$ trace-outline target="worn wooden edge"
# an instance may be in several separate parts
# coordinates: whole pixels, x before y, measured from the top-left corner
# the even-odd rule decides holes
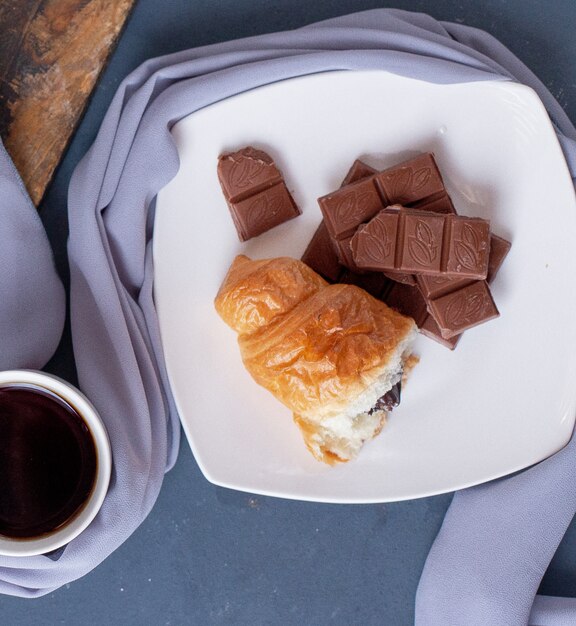
[[[2,37],[0,72],[0,130],[7,150],[11,156],[35,205],[39,205],[62,157],[86,109],[95,86],[106,66],[134,7],[136,0],[52,0],[41,2],[37,0],[4,0],[0,4],[0,32],[8,34]]]

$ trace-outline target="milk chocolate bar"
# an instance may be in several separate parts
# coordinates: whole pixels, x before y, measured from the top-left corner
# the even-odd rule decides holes
[[[419,288],[411,287],[401,284],[394,284],[388,292],[382,299],[390,306],[402,313],[413,317],[422,334],[442,344],[451,349],[455,348],[461,336],[461,332],[455,335],[451,329],[441,328],[430,311],[438,311],[438,307],[434,308],[431,304],[431,299],[459,293],[459,290],[479,282],[486,284],[494,279],[512,245],[503,238],[492,235],[489,260],[487,281],[472,281],[467,279],[449,278],[442,276],[418,276],[418,284]],[[496,306],[490,311],[483,311],[479,306],[476,311],[476,324],[487,321],[497,314]],[[471,324],[470,313],[474,313],[468,304],[468,323]]]
[[[452,335],[444,338],[440,327],[430,312],[430,300],[447,295],[478,281],[462,275],[454,277],[445,274],[431,275],[418,275],[419,290],[416,286],[416,275],[396,271],[376,272],[361,270],[355,267],[350,246],[352,236],[348,235],[339,239],[329,237],[338,255],[341,264],[352,268],[352,270],[344,270],[337,281],[358,285],[399,311],[414,318],[421,333],[454,350],[462,334],[452,334],[451,329],[444,329],[444,334]],[[417,210],[446,215],[455,215],[455,209],[449,196],[445,190],[441,192],[435,191],[429,196],[413,202],[409,205]],[[490,235],[490,241],[487,272],[486,279],[492,281],[510,248],[510,243],[503,239],[494,235]],[[358,160],[352,166],[342,184],[351,185],[368,177],[374,177],[374,169]],[[323,236],[330,235],[326,225]],[[390,278],[395,282],[385,281],[385,277]],[[402,282],[406,284],[396,284]]]
[[[443,277],[425,276],[418,276],[417,280],[422,296],[426,301],[431,320],[427,320],[426,330],[421,330],[425,334],[436,334],[437,330],[444,339],[450,339],[467,329],[494,318],[499,315],[489,290],[488,280],[480,281],[473,281],[465,279],[447,279]],[[491,250],[488,275],[492,281],[510,248],[510,243],[501,238],[493,236],[494,240],[494,246]],[[484,286],[478,288],[479,283]],[[462,309],[459,313],[456,309]]]
[[[466,286],[473,281],[467,278],[452,277],[445,275],[417,275],[417,283],[424,297],[429,300],[438,298]],[[499,269],[511,246],[510,242],[491,233],[490,238],[490,251],[488,261],[488,267],[486,279],[488,283],[492,281]]]
[[[350,243],[354,260],[358,267],[375,271],[394,270],[407,273],[430,274],[440,274],[471,279],[483,279],[487,276],[490,245],[489,222],[480,218],[471,218],[449,214],[431,213],[401,207],[397,210],[385,209],[357,231]]]
[[[471,298],[468,294],[477,294],[479,288],[470,289],[470,286],[477,282],[486,282],[485,288],[488,292],[489,298],[485,308],[481,309],[479,300],[474,296],[477,307],[467,304],[468,310],[467,314],[469,327],[487,321],[498,315],[497,309],[493,302],[487,284],[492,281],[501,266],[504,259],[510,250],[511,244],[503,238],[491,235],[491,242],[487,277],[486,281],[474,281],[464,278],[449,278],[442,276],[427,276],[421,275],[417,277],[418,285],[423,296],[427,301],[429,311],[437,324],[443,337],[448,338],[453,337],[455,332],[453,325],[448,319],[448,326],[444,311],[449,301]],[[455,304],[448,312],[453,313]]]
[[[236,152],[220,155],[218,163],[218,177],[240,240],[245,241],[299,215],[300,211],[287,188],[281,173],[270,156],[266,152],[250,147],[246,147]]]
[[[445,191],[441,194],[413,203],[411,206],[418,209],[437,213],[456,214],[456,210],[448,193]],[[353,165],[342,185],[351,183],[376,173],[378,171],[359,160],[356,160]],[[384,272],[384,274],[394,281],[413,286],[416,285],[416,280],[413,274],[390,271]],[[435,162],[432,157],[432,165],[437,169]]]
[[[442,213],[453,212],[453,206],[447,194],[439,171],[432,154],[426,153],[388,169],[358,180],[363,169],[355,163],[357,170],[354,174],[344,180],[357,181],[342,187],[338,190],[319,199],[318,201],[331,236],[337,239],[349,236],[363,223],[368,221],[387,205],[396,204],[411,206],[419,205],[424,210],[430,210],[429,206],[434,206]]]
[[[346,267],[353,271],[358,271],[352,257],[352,253],[349,245],[350,237],[341,241],[336,240],[331,237],[323,219],[308,245],[301,260],[330,282],[337,282]],[[350,184],[374,174],[377,170],[358,159],[353,163],[342,182],[341,187]]]
[[[342,183],[341,187],[351,184],[377,173],[378,171],[357,158],[352,165]],[[342,264],[353,269],[356,272],[361,272],[354,261],[350,247],[350,240],[353,237],[347,237],[339,242],[336,240],[338,255]],[[399,283],[403,283],[407,285],[416,285],[416,280],[412,274],[404,274],[401,272],[382,272],[385,276]],[[450,198],[447,200],[451,203]]]
[[[319,199],[318,201],[330,234],[334,239],[341,239],[353,235],[359,225],[370,220],[386,206],[383,202],[376,186],[374,177],[368,177],[341,188],[335,192]]]

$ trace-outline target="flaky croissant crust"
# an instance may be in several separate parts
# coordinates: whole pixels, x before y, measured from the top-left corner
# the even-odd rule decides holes
[[[242,255],[235,259],[215,300],[216,309],[224,321],[237,331],[243,363],[256,382],[265,387],[302,419],[316,421],[341,413],[352,399],[358,396],[382,374],[399,342],[414,329],[414,322],[391,309],[356,286],[340,284],[330,285],[299,260],[286,257],[253,261]]]

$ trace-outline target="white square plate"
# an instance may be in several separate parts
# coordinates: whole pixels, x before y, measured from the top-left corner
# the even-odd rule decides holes
[[[531,89],[508,82],[482,82],[440,86],[378,71],[322,73],[280,82],[232,97],[190,115],[172,128],[181,160],[179,173],[158,196],[154,245],[156,301],[169,376],[183,425],[195,457],[207,479],[217,484],[254,493],[325,502],[384,502],[418,497],[465,488],[524,468],[560,450],[569,440],[576,416],[576,291],[572,287],[576,270],[576,202],[567,167],[544,107]],[[489,218],[494,232],[513,241],[512,249],[492,288],[502,317],[467,332],[454,352],[420,336],[415,350],[422,358],[404,391],[402,402],[379,437],[366,445],[356,461],[332,468],[319,463],[307,452],[289,411],[253,381],[242,365],[234,333],[218,318],[212,302],[234,256],[241,252],[256,258],[286,255],[300,257],[321,218],[316,199],[336,188],[357,156],[380,169],[425,151],[433,151],[459,213]],[[240,244],[216,176],[218,154],[248,145],[263,148],[274,157],[304,214],[254,239]]]

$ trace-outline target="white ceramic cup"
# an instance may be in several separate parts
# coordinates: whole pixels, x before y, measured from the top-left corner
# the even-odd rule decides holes
[[[60,378],[41,372],[29,370],[12,370],[10,371],[0,371],[0,387],[11,385],[30,385],[44,389],[55,394],[71,405],[83,419],[90,431],[95,445],[97,456],[97,471],[92,492],[82,509],[66,523],[53,531],[38,537],[27,539],[16,539],[0,535],[0,555],[15,556],[30,556],[47,553],[65,545],[80,534],[92,521],[101,507],[109,485],[112,463],[110,443],[104,425],[95,408],[83,394],[74,387]]]

